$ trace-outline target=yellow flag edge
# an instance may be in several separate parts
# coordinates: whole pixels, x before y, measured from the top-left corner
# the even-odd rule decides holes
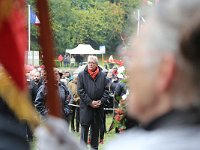
[[[13,111],[20,121],[27,121],[31,128],[34,129],[40,124],[40,119],[39,115],[36,110],[32,105],[28,94],[28,91],[23,91],[19,89],[5,70],[1,69],[0,74],[0,95],[7,104],[9,108]]]

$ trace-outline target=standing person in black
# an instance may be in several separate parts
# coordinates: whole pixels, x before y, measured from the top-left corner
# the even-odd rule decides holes
[[[78,74],[78,83],[77,85],[78,93],[80,97],[80,113],[81,133],[81,140],[82,140],[86,143],[87,143],[88,137],[88,131],[90,126],[90,131],[91,147],[94,149],[98,149],[99,125],[103,122],[104,109],[104,105],[108,97],[109,92],[108,89],[108,82],[106,78],[106,74],[103,73],[101,68],[98,65],[98,58],[95,56],[89,56],[88,59],[88,64],[84,70]]]
[[[31,80],[29,84],[29,88],[30,92],[33,105],[34,105],[35,99],[36,98],[39,87],[42,85],[42,81],[40,72],[38,71],[37,70],[34,74],[33,80]]]
[[[63,114],[63,118],[68,122],[69,122],[70,109],[69,104],[68,106],[71,97],[70,96],[70,92],[66,86],[65,85],[65,84],[60,81],[59,69],[55,68],[54,71],[57,82],[58,83],[54,85],[57,86],[58,86],[58,93],[60,100],[60,102]],[[48,109],[45,104],[45,98],[47,93],[46,88],[46,83],[44,83],[38,90],[38,92],[35,101],[35,106],[40,115],[45,118],[48,114]]]
[[[123,75],[119,74],[118,73],[118,78],[122,79],[121,80],[122,81],[119,81],[115,88],[115,98],[117,99],[119,97],[123,97],[121,96],[126,95],[127,91],[127,87],[126,82],[127,82],[126,80],[128,79],[123,79],[124,78]],[[126,120],[125,122],[126,130],[131,129],[133,127],[138,126],[138,121],[136,119],[132,118],[130,118],[130,117],[127,113],[126,116]],[[116,128],[116,132],[118,132],[117,130]]]
[[[39,88],[43,83],[41,77],[41,75],[39,71],[36,71],[35,73],[34,71],[33,80],[31,80],[29,84],[29,88],[31,99],[31,101],[34,107],[34,105],[36,96]],[[27,126],[27,139],[28,141],[32,141],[33,139],[32,131],[30,129],[28,125]]]

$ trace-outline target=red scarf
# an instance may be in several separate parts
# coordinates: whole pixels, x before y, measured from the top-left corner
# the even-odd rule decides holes
[[[99,68],[97,67],[98,68],[94,71],[92,71],[88,69],[88,72],[90,76],[94,79],[95,79],[99,72]]]

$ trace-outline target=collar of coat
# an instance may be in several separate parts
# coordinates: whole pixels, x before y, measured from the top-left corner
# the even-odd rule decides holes
[[[99,69],[99,73],[102,72],[103,69],[101,67],[97,66]],[[84,70],[84,71],[88,73],[88,66],[86,66]]]

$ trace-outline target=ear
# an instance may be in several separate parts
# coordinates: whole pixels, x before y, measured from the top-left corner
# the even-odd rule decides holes
[[[159,65],[157,76],[157,81],[156,88],[159,93],[163,93],[169,90],[172,84],[175,72],[175,57],[173,56],[174,55],[169,54],[165,55],[162,59],[160,64]]]

